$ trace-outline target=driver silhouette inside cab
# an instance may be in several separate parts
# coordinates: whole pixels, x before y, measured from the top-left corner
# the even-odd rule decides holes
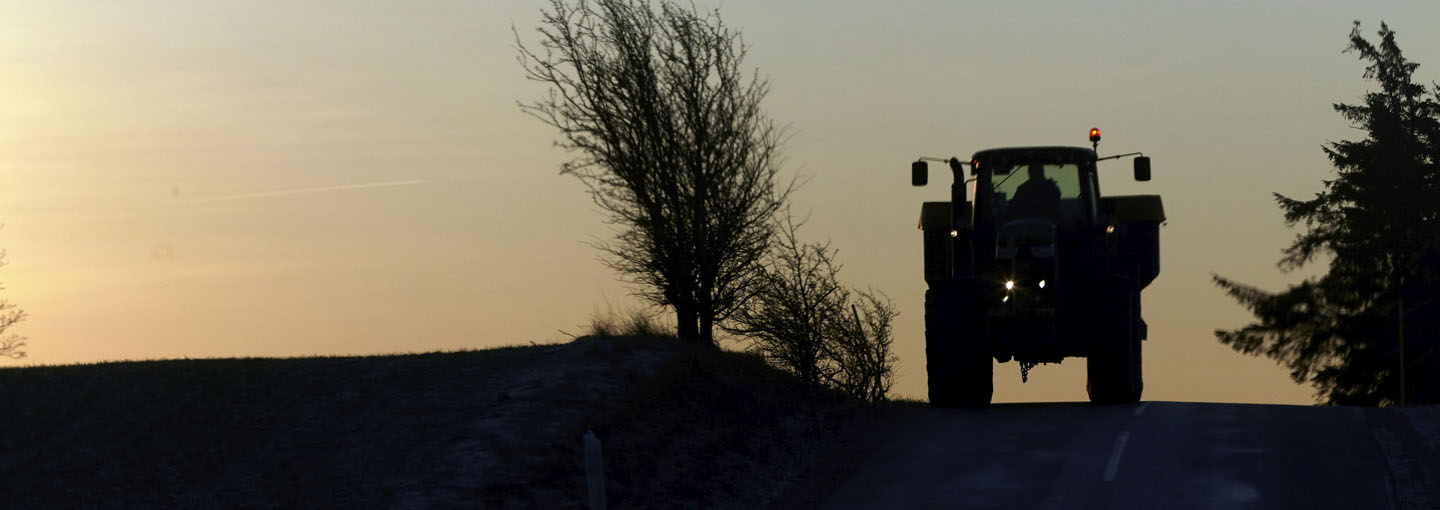
[[[1044,219],[1054,222],[1059,220],[1061,190],[1058,185],[1052,180],[1045,177],[1043,164],[1033,163],[1028,166],[1028,180],[1020,185],[1016,190],[1013,198],[1008,205],[1006,212],[1009,219],[1033,218]]]

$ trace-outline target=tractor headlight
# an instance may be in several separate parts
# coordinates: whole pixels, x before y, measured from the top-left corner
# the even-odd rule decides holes
[[[1046,281],[1045,280],[1041,280],[1038,282],[1038,286],[1040,289],[1044,289],[1046,285]]]
[[[1015,286],[1015,282],[1012,280],[1007,280],[1005,284],[1007,291],[1009,290],[1013,290]]]

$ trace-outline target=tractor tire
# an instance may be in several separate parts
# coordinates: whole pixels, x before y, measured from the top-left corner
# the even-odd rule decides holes
[[[979,306],[983,290],[963,282],[950,282],[932,287],[926,292],[926,355],[929,398],[932,406],[947,408],[988,406],[993,393],[993,367],[987,346],[988,339],[983,308]]]
[[[1138,402],[1143,390],[1143,379],[1141,366],[1141,339],[1139,333],[1139,293],[1131,279],[1115,276],[1103,282],[1100,294],[1103,308],[1096,312],[1097,321],[1091,340],[1092,344],[1087,361],[1088,389],[1091,402],[1098,404],[1118,404]]]
[[[933,286],[925,292],[925,344],[928,394],[929,400],[934,407],[958,407],[963,400],[961,393],[963,384],[956,368],[959,364],[959,353],[953,333],[957,328],[950,324],[953,318],[951,308],[944,298],[944,287]]]

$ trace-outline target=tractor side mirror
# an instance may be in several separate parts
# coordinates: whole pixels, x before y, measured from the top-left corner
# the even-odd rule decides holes
[[[1151,175],[1150,158],[1145,156],[1139,156],[1134,159],[1134,177],[1136,181],[1147,181],[1151,180]]]
[[[924,161],[916,161],[912,163],[912,186],[925,186],[928,182],[928,163]]]

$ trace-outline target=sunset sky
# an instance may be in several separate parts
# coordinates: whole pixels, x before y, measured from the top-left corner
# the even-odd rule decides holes
[[[516,64],[513,27],[530,43],[542,2],[513,0],[437,2],[190,2],[186,1],[72,2],[0,2],[0,246],[8,251],[2,296],[31,314],[14,332],[30,337],[29,358],[0,367],[153,358],[361,354],[461,349],[565,341],[597,312],[639,306],[586,243],[611,233],[578,181],[557,171],[570,156],[552,145],[557,132],[520,112],[516,103],[544,93]],[[1162,274],[1143,296],[1151,340],[1145,343],[1146,399],[1310,404],[1312,392],[1271,361],[1238,354],[1214,340],[1213,330],[1245,325],[1251,316],[1210,283],[1211,272],[1277,290],[1321,269],[1282,274],[1274,264],[1296,231],[1285,227],[1270,192],[1309,198],[1334,171],[1320,150],[1324,142],[1362,136],[1331,110],[1332,102],[1355,102],[1368,86],[1355,54],[1341,54],[1354,19],[1371,39],[1383,19],[1391,25],[1424,84],[1440,79],[1440,2],[1001,2],[733,1],[715,4],[751,47],[747,62],[773,81],[765,109],[790,130],[783,173],[807,178],[793,205],[810,219],[800,236],[837,247],[845,284],[884,291],[899,305],[897,395],[924,397],[920,202],[945,198],[946,185],[910,188],[907,165],[918,156],[962,156],[997,145],[1085,145],[1089,127],[1104,129],[1101,153],[1143,151],[1153,158],[1154,181],[1133,183],[1126,162],[1101,167],[1106,194],[1161,194],[1170,220],[1162,230]],[[1084,360],[1038,367],[1023,386],[1014,362],[996,367],[996,402],[1084,400]]]

